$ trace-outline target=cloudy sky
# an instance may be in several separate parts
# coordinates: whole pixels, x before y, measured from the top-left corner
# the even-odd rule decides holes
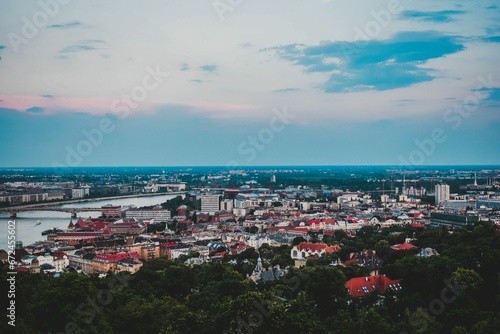
[[[151,165],[174,166],[198,165],[317,165],[500,164],[500,8],[495,1],[396,1],[291,0],[149,1],[74,1],[68,0],[0,1],[0,166],[88,166]]]

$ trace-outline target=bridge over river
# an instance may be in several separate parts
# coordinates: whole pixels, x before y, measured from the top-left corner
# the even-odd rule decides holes
[[[21,212],[34,211],[43,211],[64,212],[71,213],[71,218],[77,218],[77,214],[80,212],[92,212],[101,211],[102,209],[101,207],[97,208],[92,207],[70,208],[46,206],[35,205],[37,206],[27,205],[25,206],[20,206],[4,208],[0,208],[0,212],[10,212],[10,218],[14,218],[17,217],[17,213]]]

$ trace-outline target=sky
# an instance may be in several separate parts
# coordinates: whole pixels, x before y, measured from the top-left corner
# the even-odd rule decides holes
[[[354,165],[395,165],[500,164],[500,4],[493,0],[466,1],[254,0],[218,0],[82,1],[66,0],[0,1],[0,167],[153,166]]]

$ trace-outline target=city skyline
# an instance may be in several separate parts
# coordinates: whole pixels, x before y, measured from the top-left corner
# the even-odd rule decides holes
[[[0,2],[0,113],[1,167],[165,166],[352,165],[499,165],[500,115],[500,70],[497,65],[500,38],[499,7],[492,1],[462,3],[453,1],[431,2],[372,1],[368,4],[360,1],[257,1],[173,2],[153,1],[143,6],[131,1],[112,3],[47,0],[18,3]]]

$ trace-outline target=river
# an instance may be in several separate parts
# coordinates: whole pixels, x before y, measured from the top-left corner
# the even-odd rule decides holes
[[[41,235],[42,231],[55,227],[55,228],[66,229],[71,220],[71,213],[52,211],[35,211],[18,212],[16,219],[9,218],[9,213],[5,212],[0,212],[0,249],[7,249],[8,242],[8,232],[7,228],[9,220],[14,220],[16,224],[16,241],[22,241],[24,246],[28,245],[39,240],[45,240],[46,237]],[[136,207],[149,206],[163,203],[170,199],[180,195],[159,195],[157,196],[137,197],[108,200],[99,200],[88,202],[65,204],[61,207],[70,208],[95,207],[100,207],[108,204],[125,206],[128,205],[135,205]],[[95,218],[100,216],[102,212],[83,212],[78,214],[79,217],[86,218],[90,217]],[[40,221],[41,225],[36,225],[37,221]],[[77,220],[73,218],[73,223]]]

